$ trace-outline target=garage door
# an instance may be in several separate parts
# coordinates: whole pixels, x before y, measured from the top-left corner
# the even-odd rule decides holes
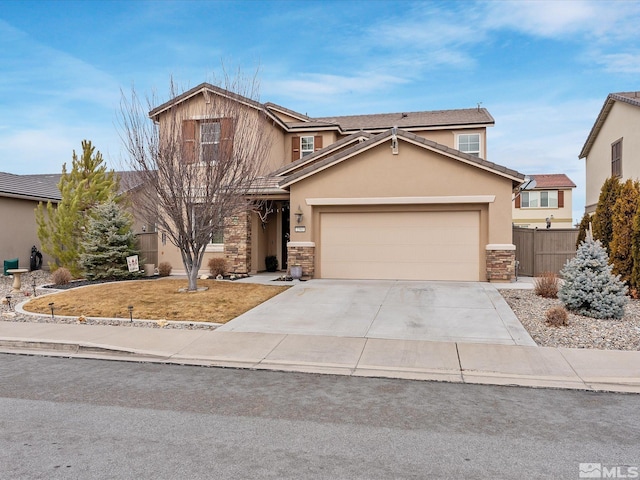
[[[320,217],[321,229],[321,277],[326,278],[361,279],[457,280],[479,281],[479,212],[455,212],[402,212],[322,213]]]

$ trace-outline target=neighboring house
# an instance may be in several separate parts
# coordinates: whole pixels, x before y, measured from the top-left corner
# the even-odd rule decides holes
[[[31,250],[34,245],[40,250],[40,244],[37,234],[37,225],[35,219],[35,210],[39,202],[51,202],[57,204],[61,199],[56,182],[50,176],[28,175],[16,175],[0,172],[0,260],[18,258],[20,268],[30,268],[30,260]],[[46,267],[51,258],[43,252],[43,266]]]
[[[573,228],[572,209],[572,189],[577,186],[564,174],[539,174],[528,176],[536,182],[533,189],[524,190],[517,195],[513,203],[513,222],[514,226],[529,228]]]
[[[585,212],[594,213],[598,201],[601,188],[606,179],[612,176],[618,177],[622,180],[631,179],[640,179],[640,113],[640,91],[609,94],[593,126],[579,155],[580,159],[584,158],[586,166],[586,193]]]
[[[258,103],[205,83],[152,110],[148,116],[159,125],[161,136],[165,122],[178,111],[182,112],[185,147],[201,144],[197,151],[205,151],[209,143],[199,140],[223,136],[227,119],[206,117],[206,104],[210,95],[222,95],[236,99],[243,107],[267,116],[274,137],[268,169],[256,189],[256,196],[268,201],[270,213],[264,224],[255,212],[227,219],[223,238],[213,240],[203,264],[203,271],[210,256],[226,256],[231,272],[254,273],[265,269],[265,255],[276,255],[281,266],[301,265],[305,276],[318,278],[498,281],[510,280],[513,273],[514,249],[512,242],[512,192],[525,179],[522,174],[486,160],[486,129],[495,123],[485,108],[312,118],[272,103]],[[169,261],[176,273],[183,265],[178,250],[161,237],[157,261]]]

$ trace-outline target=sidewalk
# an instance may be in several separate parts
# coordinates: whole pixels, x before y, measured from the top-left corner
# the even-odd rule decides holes
[[[640,393],[640,352],[556,348],[492,344],[325,336],[167,329],[0,321],[0,352],[192,365],[287,371],[500,385],[511,385]]]

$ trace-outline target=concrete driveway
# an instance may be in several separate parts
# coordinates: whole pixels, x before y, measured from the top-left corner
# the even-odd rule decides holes
[[[394,339],[484,343],[515,345],[536,345],[494,286],[488,283],[453,282],[333,280],[318,279],[305,282],[295,282],[292,288],[240,316],[218,329],[218,331],[252,332]]]

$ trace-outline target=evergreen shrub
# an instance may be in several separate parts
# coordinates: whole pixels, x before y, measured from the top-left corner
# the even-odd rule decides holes
[[[561,273],[564,281],[558,293],[558,297],[569,310],[581,315],[597,318],[614,318],[619,319],[624,316],[624,307],[628,300],[626,296],[627,288],[619,277],[612,274],[612,267],[608,262],[608,256],[600,241],[593,239],[589,234],[586,239],[579,247],[575,257],[567,262]]]

